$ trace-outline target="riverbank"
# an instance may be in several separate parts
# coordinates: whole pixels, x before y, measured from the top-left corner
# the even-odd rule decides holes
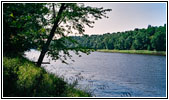
[[[63,80],[65,79],[56,76],[52,74],[45,71],[42,67],[38,67],[32,62],[25,58],[21,56],[17,56],[13,57],[9,56],[4,56],[3,59],[3,96],[6,97],[89,97],[91,96],[90,93],[84,92],[86,91],[80,90],[75,88],[76,84],[68,84],[68,83]]]
[[[152,55],[156,55],[165,56],[166,54],[166,52],[164,51],[155,51],[141,50],[110,50],[104,49],[100,49],[96,51],[100,52],[104,52],[117,53],[123,53],[136,54],[141,54]]]

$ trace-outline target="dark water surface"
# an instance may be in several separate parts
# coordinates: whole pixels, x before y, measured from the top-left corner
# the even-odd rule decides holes
[[[62,64],[59,60],[55,62],[56,61],[52,61],[50,57],[49,58],[45,58],[44,61],[50,61],[51,64],[45,65],[43,65],[44,67],[47,71],[63,77],[69,82],[71,83],[73,81],[78,80],[78,85],[77,87],[82,89],[87,90],[93,93],[93,96],[102,97],[131,97],[129,96],[136,97],[165,97],[166,95],[166,57],[164,56],[142,55],[132,54],[110,53],[92,52],[90,55],[82,54],[81,53],[82,57],[78,57],[78,56],[71,52],[73,56],[73,60],[75,60],[75,62],[68,61],[70,65]],[[34,50],[25,53],[28,58],[32,60],[37,61],[38,55],[39,57],[39,52]]]

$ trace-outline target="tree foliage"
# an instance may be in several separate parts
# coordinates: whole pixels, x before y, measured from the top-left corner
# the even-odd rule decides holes
[[[87,48],[98,49],[110,49],[127,50],[133,49],[136,50],[150,50],[165,51],[166,49],[166,25],[157,27],[153,27],[149,25],[147,29],[136,29],[132,31],[119,32],[110,34],[111,33],[107,33],[102,35],[95,35],[87,36],[89,35],[81,36],[75,36],[77,37],[71,36],[80,43],[78,44],[80,45]],[[68,43],[69,48],[70,47],[75,47],[79,45],[74,45],[70,43]]]
[[[21,3],[4,3],[3,6],[3,48],[4,52],[13,53],[23,52],[29,49],[39,45],[43,43],[42,39],[46,38],[45,37],[46,29],[45,31],[44,27],[47,23],[46,19],[44,17],[48,12],[49,10],[44,6],[47,4],[41,4],[37,3],[31,4],[32,3],[27,4]]]
[[[103,17],[107,18],[106,13],[107,12],[112,10],[110,9],[106,9],[87,6],[83,4],[73,3],[64,3],[66,4],[58,3],[53,4],[51,3],[4,3],[3,6],[3,47],[4,53],[23,53],[23,52],[32,48],[36,48],[43,51],[42,48],[43,48],[47,49],[43,53],[46,54],[46,53],[51,56],[55,59],[59,59],[61,55],[59,55],[60,51],[64,51],[64,57],[69,56],[67,57],[71,57],[68,51],[69,50],[74,50],[78,55],[78,51],[86,52],[87,51],[79,48],[81,47],[75,48],[69,48],[64,44],[68,42],[75,43],[77,42],[75,41],[69,37],[67,36],[70,34],[79,34],[83,35],[84,31],[85,32],[84,28],[87,26],[92,28],[95,20],[102,19]],[[59,9],[64,5],[63,10],[59,15]],[[54,28],[53,27],[56,23],[57,18],[59,18],[58,20],[57,27]],[[53,28],[54,36],[50,35],[49,34],[51,33],[52,29]],[[51,41],[49,41],[49,37],[51,37]],[[48,39],[48,43],[46,42]]]
[[[12,53],[22,52],[29,49],[34,47],[38,45],[42,42],[43,35],[46,31],[45,29],[44,31],[43,25],[45,24],[46,20],[44,17],[44,15],[46,15],[48,11],[48,10],[44,5],[46,4],[33,4],[15,3],[4,3],[3,6],[3,48],[5,52],[14,52]]]

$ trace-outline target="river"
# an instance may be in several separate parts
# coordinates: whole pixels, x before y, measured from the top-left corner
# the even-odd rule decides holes
[[[76,61],[74,62],[73,62],[69,60],[66,62],[70,63],[67,65],[58,60],[56,61],[51,60],[51,58],[46,56],[44,60],[45,61],[50,61],[50,64],[43,65],[43,66],[48,72],[53,73],[61,77],[64,77],[65,81],[67,81],[70,83],[75,82],[73,81],[78,80],[78,84],[77,87],[90,92],[94,95],[92,96],[101,97],[155,97],[165,97],[166,95],[166,56],[143,55],[133,54],[111,53],[93,52],[89,55],[88,55],[81,53],[82,56],[80,57],[71,52],[69,52],[73,55],[72,59]],[[31,51],[27,52],[25,52],[25,56],[31,60],[36,61],[37,61],[40,52],[37,51],[32,49]]]

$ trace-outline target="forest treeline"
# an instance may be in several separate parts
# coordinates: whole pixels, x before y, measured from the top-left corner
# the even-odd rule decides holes
[[[126,50],[148,50],[165,51],[166,49],[166,24],[162,25],[164,26],[155,26],[147,25],[149,26],[145,29],[146,28],[140,29],[136,28],[133,30],[129,31],[112,33],[108,33],[101,35],[94,35],[88,36],[90,35],[78,36],[71,36],[72,38],[78,42],[78,45],[77,43],[73,44],[69,44],[68,42],[68,46],[71,48],[78,47],[80,44],[80,47],[88,48],[93,49],[109,49]]]

